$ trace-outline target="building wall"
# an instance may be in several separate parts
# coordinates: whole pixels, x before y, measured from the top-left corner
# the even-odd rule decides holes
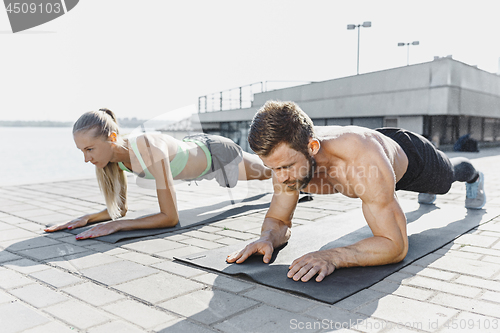
[[[417,133],[422,134],[423,132],[423,127],[424,123],[423,116],[410,116],[406,117],[399,117],[397,127],[401,128]]]
[[[337,118],[352,117],[389,116],[402,115],[406,116],[425,115],[464,115],[488,117],[500,117],[500,77],[454,60],[446,58],[426,63],[320,82],[255,94],[252,108],[216,112],[200,113],[201,121],[232,121],[251,120],[256,111],[268,100],[295,101],[312,118]]]
[[[201,123],[249,122],[260,107],[268,100],[294,101],[309,115],[317,125],[357,125],[372,128],[396,124],[400,127],[431,137],[436,137],[436,142],[449,144],[458,138],[457,135],[471,130],[473,137],[485,140],[492,138],[494,142],[497,138],[500,115],[500,76],[480,70],[476,68],[449,58],[443,58],[430,62],[309,84],[255,94],[252,108],[215,112],[199,113]]]

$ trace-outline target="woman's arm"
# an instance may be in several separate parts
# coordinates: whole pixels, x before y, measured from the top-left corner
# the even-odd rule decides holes
[[[105,221],[107,221],[111,219],[107,209],[100,211],[100,212],[89,214],[79,217],[69,222],[48,227],[43,230],[46,232],[52,232],[64,229],[72,229],[84,226],[91,223],[95,223]]]

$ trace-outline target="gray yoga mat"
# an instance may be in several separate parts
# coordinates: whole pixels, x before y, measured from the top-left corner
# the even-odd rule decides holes
[[[408,220],[409,252],[401,263],[372,267],[343,268],[326,277],[320,284],[313,279],[305,283],[287,278],[288,267],[293,260],[309,252],[352,244],[362,239],[373,236],[364,219],[360,210],[322,219],[304,226],[292,228],[292,235],[288,243],[274,253],[270,264],[263,264],[261,255],[252,256],[241,264],[228,264],[225,260],[227,255],[244,247],[249,241],[184,257],[174,258],[184,262],[230,274],[243,274],[262,284],[280,289],[296,292],[332,304],[374,284],[416,260],[434,251],[475,227],[492,219],[500,214],[500,208],[481,210],[467,210],[462,206],[445,205],[441,207],[432,205],[419,205],[415,202],[401,201]]]
[[[215,204],[188,209],[179,210],[179,223],[174,227],[167,228],[147,229],[120,231],[113,234],[96,238],[99,240],[110,243],[115,243],[121,240],[157,235],[162,233],[175,231],[182,228],[191,227],[196,225],[218,221],[230,217],[234,217],[243,214],[248,214],[263,209],[268,208],[271,200],[272,194],[268,193],[263,193],[233,203],[229,200],[222,201]],[[149,209],[128,213],[126,219],[136,218],[158,213],[158,210]],[[66,231],[76,235],[95,226],[96,224],[88,226]]]

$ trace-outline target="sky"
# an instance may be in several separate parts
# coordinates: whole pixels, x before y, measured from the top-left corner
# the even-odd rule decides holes
[[[432,61],[434,57],[452,55],[454,59],[493,73],[498,72],[500,52],[498,16],[500,12],[499,0],[410,1],[260,0],[245,1],[189,0],[178,1],[156,0],[81,0],[73,10],[52,21],[26,31],[12,34],[6,11],[0,8],[0,120],[33,120],[74,121],[84,112],[106,107],[114,111],[119,118],[132,117],[151,119],[159,116],[174,120],[183,118],[196,110],[197,97],[261,81],[322,81],[356,74],[357,30],[347,30],[347,25],[372,21],[372,28],[360,28],[360,74],[407,65],[407,47],[397,47],[398,42],[420,41],[420,45],[410,47],[410,64]]]

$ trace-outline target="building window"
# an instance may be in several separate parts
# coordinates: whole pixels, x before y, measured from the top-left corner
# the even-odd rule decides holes
[[[360,118],[362,117],[358,118],[352,118],[352,124],[357,126],[366,127],[372,129],[383,127],[383,118],[381,117]]]
[[[326,120],[323,118],[319,118],[321,119],[312,119],[314,127],[315,126],[325,126],[326,124]]]
[[[450,116],[441,115],[437,116],[426,116],[424,119],[424,136],[426,137],[438,147],[441,145],[451,144],[455,143],[458,138],[460,121],[459,122],[458,116]]]
[[[500,119],[496,118],[489,118],[466,116],[444,116],[428,116],[424,117],[424,136],[430,139],[435,145],[451,144],[455,143],[458,138],[468,133],[472,139],[481,142],[489,142],[500,141]]]
[[[250,121],[239,121],[237,122],[225,122],[221,123],[220,128],[220,135],[226,137],[230,139],[240,146],[244,151],[251,152],[251,150],[248,144],[248,134],[250,123]]]
[[[477,117],[471,117],[470,122],[469,133],[471,137],[475,140],[479,141],[483,141],[483,118]]]
[[[490,142],[495,141],[495,131],[496,119],[492,118],[485,118],[484,121],[484,141],[488,141]]]
[[[384,127],[393,127],[395,128],[399,127],[398,122],[398,118],[384,118]]]
[[[326,125],[329,126],[336,125],[341,126],[345,126],[352,125],[352,118],[329,118],[331,119],[326,119]]]
[[[455,143],[458,139],[458,126],[459,122],[457,116],[445,116],[445,120],[444,135],[443,142],[447,143],[448,144]]]
[[[467,116],[459,116],[459,122],[458,127],[459,137],[470,133],[470,127],[471,117]]]
[[[500,141],[500,119],[496,119],[494,127],[494,141]]]

